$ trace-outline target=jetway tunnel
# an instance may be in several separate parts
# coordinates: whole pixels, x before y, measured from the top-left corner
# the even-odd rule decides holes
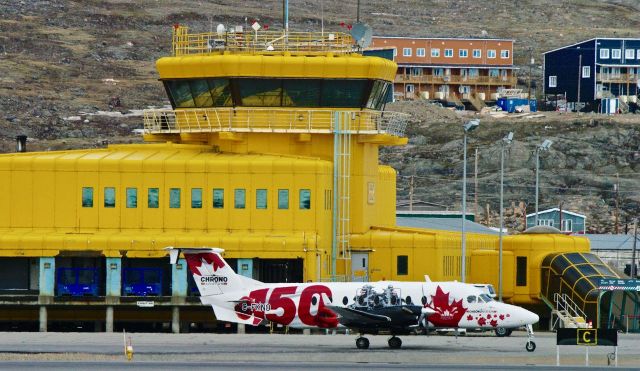
[[[593,327],[622,329],[630,331],[639,331],[638,316],[640,309],[640,302],[637,292],[613,291],[602,292],[598,289],[599,279],[619,279],[624,278],[615,272],[597,256],[591,253],[581,252],[583,253],[572,252],[574,253],[555,253],[547,255],[542,261],[541,270],[541,298],[552,310],[557,308],[557,301],[565,294],[585,316],[584,321],[592,322]],[[629,318],[635,320],[629,322]]]

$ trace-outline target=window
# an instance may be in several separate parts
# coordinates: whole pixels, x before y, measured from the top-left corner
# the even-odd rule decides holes
[[[600,49],[600,59],[609,59],[609,49]]]
[[[496,50],[488,50],[487,53],[487,57],[491,59],[496,58]]]
[[[148,208],[158,208],[159,206],[159,189],[157,188],[149,188],[148,191]]]
[[[636,50],[636,58],[639,59],[640,59],[640,49]]]
[[[432,48],[431,51],[431,57],[440,57],[440,49],[438,48]]]
[[[444,56],[449,58],[453,57],[453,49],[445,49],[444,52]]]
[[[116,198],[115,192],[115,188],[113,187],[105,187],[104,190],[104,207],[107,208],[114,208],[115,206],[115,196]]]
[[[564,219],[566,220],[562,220],[562,231],[567,232],[571,232],[572,230],[572,220],[570,219]]]
[[[407,84],[406,87],[406,92],[409,93],[413,93],[415,90],[415,88],[413,84]]]
[[[202,188],[192,188],[191,191],[191,208],[202,208]]]
[[[557,76],[549,76],[548,87],[553,88],[557,87]]]
[[[635,50],[633,49],[626,49],[625,52],[625,58],[628,59],[635,59]]]
[[[517,258],[516,277],[516,286],[526,286],[527,284],[527,257],[518,256]]]
[[[539,219],[538,221],[538,225],[544,226],[548,226],[553,227],[554,225],[554,220],[552,219]]]
[[[444,69],[442,68],[436,68],[434,69],[433,70],[433,76],[443,76],[444,74]]]
[[[397,275],[408,275],[408,256],[404,255],[398,255],[397,258]]]
[[[474,49],[472,54],[473,58],[481,58],[481,54],[482,55],[481,49]]]
[[[260,189],[256,190],[256,209],[267,209],[267,190],[265,189]]]
[[[459,49],[459,57],[462,58],[467,58],[468,56],[468,50],[466,49]]]
[[[234,194],[234,207],[237,209],[245,209],[246,203],[246,193],[245,189],[235,189]]]
[[[279,189],[278,192],[278,209],[288,209],[289,207],[289,190],[287,189]]]
[[[126,188],[126,207],[129,208],[137,208],[137,188]]]
[[[501,50],[501,53],[500,54],[502,59],[506,59],[509,58],[509,50]]]
[[[419,57],[425,57],[425,48],[417,48],[416,51],[416,55]]]
[[[311,193],[309,189],[301,189],[299,192],[299,209],[303,210],[307,210],[311,209]]]
[[[169,208],[180,208],[181,206],[181,189],[179,188],[170,188],[169,193]]]
[[[396,57],[397,55],[397,49],[395,48],[393,48],[393,57]]]
[[[621,59],[621,49],[611,49],[611,55],[612,59]]]
[[[82,207],[88,208],[92,208],[93,206],[93,187],[83,187],[82,190]]]
[[[221,209],[224,208],[224,190],[222,189],[216,188],[218,189],[213,189],[213,208],[217,209]]]
[[[582,69],[582,78],[590,78],[590,66],[583,66]]]
[[[404,57],[408,57],[412,56],[412,49],[410,48],[403,48],[403,55]]]

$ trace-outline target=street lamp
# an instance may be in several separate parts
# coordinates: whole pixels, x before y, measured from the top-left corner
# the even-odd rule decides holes
[[[480,120],[471,120],[463,125],[464,132],[463,141],[463,173],[462,196],[462,207],[461,242],[461,282],[465,282],[466,278],[466,237],[465,232],[466,210],[466,170],[467,166],[466,162],[467,158],[467,133],[476,129],[480,124]]]
[[[503,257],[503,228],[504,224],[503,215],[503,195],[504,173],[504,159],[505,147],[510,145],[513,139],[513,132],[509,132],[502,140],[501,147],[501,165],[500,180],[500,209],[499,216],[500,214],[499,239],[499,264],[498,291],[498,295],[499,301],[502,301],[503,285],[502,281]]]
[[[549,139],[545,139],[541,145],[536,148],[536,187],[535,192],[536,190],[535,199],[535,215],[534,226],[538,226],[538,211],[539,189],[539,155],[540,151],[545,151],[549,149],[553,142]]]

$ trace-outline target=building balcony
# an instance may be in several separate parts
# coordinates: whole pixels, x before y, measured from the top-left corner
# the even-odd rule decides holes
[[[485,76],[468,76],[452,75],[446,76],[424,75],[408,75],[396,75],[394,82],[397,83],[432,84],[451,84],[474,85],[500,85],[515,86],[517,83],[517,78],[512,76],[499,77]]]
[[[259,30],[255,32],[251,29],[247,31],[226,31],[222,33],[213,32],[205,33],[188,33],[188,27],[176,26],[173,32],[172,48],[173,56],[177,56],[218,53],[227,51],[236,52],[250,52],[278,53],[287,52],[322,53],[330,52],[337,53],[347,53],[356,52],[353,38],[348,34],[339,32],[291,32]]]
[[[403,138],[409,115],[397,112],[379,111],[349,111],[243,108],[198,108],[177,110],[157,109],[144,111],[144,134],[171,134],[194,133],[229,132],[282,133],[308,133],[331,134],[336,132],[352,134],[386,134]],[[342,117],[341,125],[336,125],[336,117]]]
[[[640,78],[639,74],[610,74],[597,73],[596,78],[597,82],[608,83],[629,83],[636,84]]]

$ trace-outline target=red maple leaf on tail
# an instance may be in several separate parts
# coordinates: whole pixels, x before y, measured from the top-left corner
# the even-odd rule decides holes
[[[212,273],[225,266],[224,261],[217,254],[209,253],[199,253],[197,254],[185,254],[185,258],[191,272],[196,275],[201,276],[201,272],[200,268],[205,264],[211,265]]]

